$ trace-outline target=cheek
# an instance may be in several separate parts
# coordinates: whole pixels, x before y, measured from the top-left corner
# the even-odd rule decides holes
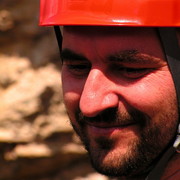
[[[75,114],[77,111],[79,106],[79,102],[80,96],[79,94],[74,92],[70,90],[69,89],[66,84],[67,83],[63,84],[63,96],[64,102],[66,109],[67,112],[70,120],[74,125],[75,121]]]
[[[79,106],[79,102],[81,93],[84,85],[84,81],[82,80],[75,80],[67,75],[68,74],[62,71],[62,83],[63,97],[65,105],[67,109],[68,113],[74,112]]]
[[[131,99],[129,96],[129,104],[142,112],[146,113],[147,115],[151,117],[155,116],[164,111],[168,111],[170,105],[171,106],[176,106],[176,97],[174,85],[171,77],[170,73],[162,73],[162,75],[157,77],[155,75],[148,78],[147,78],[141,82],[137,83],[139,84],[135,86],[131,89]]]

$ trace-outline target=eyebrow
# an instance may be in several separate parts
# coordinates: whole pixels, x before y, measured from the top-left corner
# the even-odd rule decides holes
[[[74,60],[83,61],[88,60],[86,57],[80,54],[76,53],[73,51],[67,48],[66,48],[62,50],[61,54],[61,58],[63,61],[66,60]]]
[[[157,57],[154,57],[154,56],[142,53],[141,53],[137,50],[123,50],[125,51],[121,51],[114,54],[110,55],[107,57],[108,61],[113,62],[131,63],[139,63],[144,64],[159,63],[163,60]],[[163,61],[164,63],[164,60]]]

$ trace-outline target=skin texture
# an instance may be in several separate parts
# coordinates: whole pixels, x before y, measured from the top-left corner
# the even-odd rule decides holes
[[[65,27],[62,56],[63,61],[62,72],[62,79],[64,100],[70,120],[72,125],[84,144],[90,156],[93,165],[98,172],[111,176],[120,177],[127,179],[133,177],[140,179],[153,164],[156,159],[163,152],[174,137],[176,133],[178,115],[176,97],[173,81],[166,62],[162,48],[155,30],[151,28],[99,27]]]

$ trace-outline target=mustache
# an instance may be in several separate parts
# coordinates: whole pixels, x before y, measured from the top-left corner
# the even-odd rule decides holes
[[[111,124],[115,124],[123,126],[123,125],[137,123],[141,125],[141,126],[145,126],[147,119],[149,119],[147,115],[137,110],[132,110],[129,112],[121,112],[117,109],[119,108],[110,108],[103,111],[96,116],[92,117],[89,117],[85,116],[80,110],[77,114],[76,112],[76,120],[82,125],[86,123],[96,123]]]

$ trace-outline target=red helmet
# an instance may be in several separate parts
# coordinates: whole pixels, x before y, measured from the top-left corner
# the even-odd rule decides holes
[[[77,0],[40,0],[40,25],[113,25],[136,26],[180,26],[180,0],[112,0]]]

